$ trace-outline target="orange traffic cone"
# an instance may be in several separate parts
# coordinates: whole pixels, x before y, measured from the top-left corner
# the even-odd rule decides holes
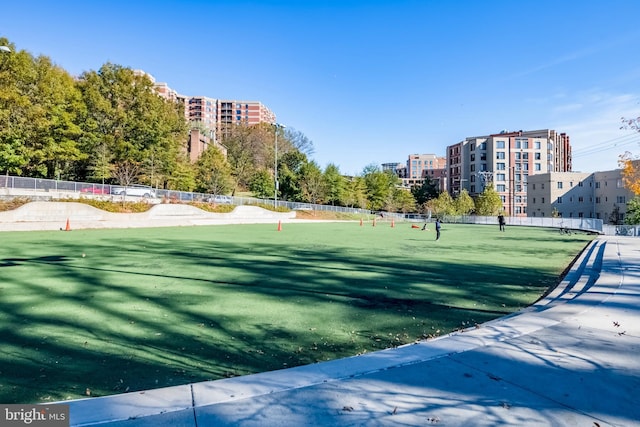
[[[281,222],[280,220],[278,223],[277,231],[282,231],[282,227]]]
[[[391,228],[394,228],[395,226],[394,219],[392,219],[391,222]]]
[[[65,231],[71,231],[70,224],[69,218],[68,220],[67,218],[66,224]]]

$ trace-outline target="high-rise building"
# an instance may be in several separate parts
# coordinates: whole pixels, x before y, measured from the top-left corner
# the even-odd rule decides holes
[[[447,182],[449,191],[455,195],[462,189],[466,189],[472,197],[481,194],[486,185],[493,185],[500,196],[507,214],[513,216],[527,216],[527,185],[529,176],[542,173],[571,171],[571,147],[568,135],[547,129],[532,131],[503,132],[486,136],[470,137],[456,144],[447,147]]]
[[[141,70],[134,70],[134,74],[147,76],[154,85],[156,92],[164,98],[182,104],[185,112],[185,119],[190,122],[199,124],[191,129],[186,148],[191,160],[195,161],[209,145],[213,144],[218,147],[226,157],[227,150],[219,142],[219,137],[229,125],[236,124],[253,125],[261,123],[276,124],[276,116],[270,109],[258,101],[223,100],[202,96],[189,97],[181,95],[169,87],[167,83],[158,83],[153,76]]]

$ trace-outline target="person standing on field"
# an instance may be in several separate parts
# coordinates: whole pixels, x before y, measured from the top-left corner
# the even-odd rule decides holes
[[[436,241],[439,240],[440,236],[441,228],[441,223],[439,219],[436,219],[435,225],[436,235]]]
[[[501,212],[498,216],[499,227],[500,231],[505,231],[505,218],[503,214]]]

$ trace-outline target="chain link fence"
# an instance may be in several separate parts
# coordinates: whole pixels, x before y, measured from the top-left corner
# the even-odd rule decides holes
[[[111,198],[115,200],[122,200],[122,195],[113,194],[113,191],[119,191],[124,187],[120,185],[99,184],[12,176],[8,175],[1,175],[0,182],[0,197],[26,196],[36,200],[49,200],[63,198],[75,198],[85,195],[92,195]],[[262,199],[250,197],[231,197],[227,199],[230,205],[266,205],[293,210],[309,210],[371,215],[372,211],[365,209],[328,205],[322,205],[278,200],[275,204],[273,199]],[[156,195],[145,199],[152,203],[162,203],[163,201],[190,202],[200,201],[205,202],[215,201],[216,195],[203,193],[148,188]],[[128,200],[140,199],[140,197],[126,196]]]
[[[112,194],[112,187],[123,187],[100,184],[0,175],[0,197],[26,196],[36,200],[49,200],[61,198],[75,198],[85,195],[93,195],[121,200],[121,196]],[[506,217],[507,226],[511,225],[558,228],[563,231],[579,230],[607,235],[630,236],[640,237],[640,225],[605,225],[601,219],[583,218]],[[375,212],[365,209],[328,205],[322,205],[288,201],[247,197],[229,197],[229,203],[236,205],[270,205],[291,210],[313,210],[368,215],[375,215],[391,220],[414,222],[429,222],[433,220],[432,215]],[[155,197],[146,199],[153,203],[160,203],[164,201],[178,201],[182,202],[201,201],[205,202],[215,200],[213,194],[155,189]],[[459,223],[497,225],[497,217],[471,216],[446,216],[442,218],[445,223]],[[134,199],[131,195],[126,197]]]

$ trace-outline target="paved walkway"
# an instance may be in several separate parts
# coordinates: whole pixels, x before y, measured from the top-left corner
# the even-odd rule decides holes
[[[365,355],[283,370],[196,384],[70,402],[71,425],[154,426],[418,426],[640,426],[640,356],[640,239],[625,237],[600,237],[589,246],[560,286],[544,300],[522,312],[484,324],[478,328],[419,343]]]

